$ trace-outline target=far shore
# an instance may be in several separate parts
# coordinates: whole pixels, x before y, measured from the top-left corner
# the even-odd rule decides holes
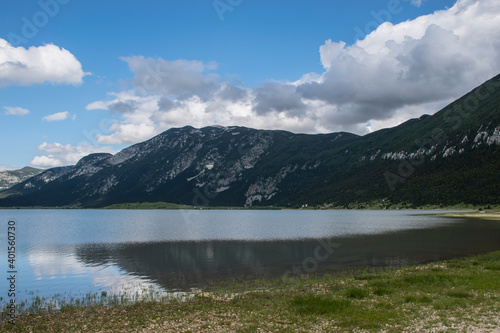
[[[0,210],[5,209],[31,210],[36,209],[77,209],[87,210],[91,209],[118,210],[417,210],[442,211],[438,213],[430,215],[446,217],[467,217],[500,220],[500,206],[485,204],[481,205],[459,204],[450,206],[436,205],[431,205],[415,206],[404,203],[388,204],[382,202],[360,203],[349,204],[348,206],[318,205],[304,205],[300,207],[268,206],[254,206],[250,207],[230,206],[198,206],[186,205],[162,202],[138,202],[134,203],[122,203],[109,205],[101,207],[63,206],[48,207],[46,206],[28,206],[0,207]],[[451,211],[448,213],[441,213],[443,211]]]
[[[438,216],[447,217],[466,217],[479,218],[493,220],[500,220],[500,213],[487,213],[483,211],[483,212],[462,213],[452,213],[438,214]]]

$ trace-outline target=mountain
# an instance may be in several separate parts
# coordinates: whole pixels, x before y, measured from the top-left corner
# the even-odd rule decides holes
[[[403,203],[407,205],[471,203],[469,204],[500,204],[500,111],[500,74],[433,115],[410,120],[396,127],[382,130],[363,136],[346,133],[308,135],[279,131],[259,130],[241,127],[220,127],[214,126],[197,129],[190,127],[170,129],[151,139],[127,148],[116,154],[93,154],[83,158],[74,166],[50,169],[19,184],[4,192],[5,199],[0,200],[0,206],[56,206],[73,205],[87,207],[98,207],[116,203],[161,201],[199,206],[243,206],[274,205],[294,207],[305,205],[332,205],[339,206],[372,201]]]
[[[0,171],[0,191],[5,190],[36,175],[45,170],[41,169],[38,169],[30,167],[24,167],[23,169],[17,170]]]

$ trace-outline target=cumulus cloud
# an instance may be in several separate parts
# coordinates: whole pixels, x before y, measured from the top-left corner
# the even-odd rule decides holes
[[[146,93],[155,93],[170,97],[174,96],[183,99],[189,98],[195,95],[201,97],[208,98],[212,96],[217,87],[219,79],[219,75],[208,71],[216,69],[217,65],[213,63],[206,64],[199,61],[178,60],[172,61],[168,61],[161,58],[156,59],[139,56],[120,58],[127,63],[132,73],[134,73],[134,85],[139,92]]]
[[[49,115],[42,118],[43,120],[48,122],[61,121],[67,119],[69,115],[69,112],[67,111],[63,111],[65,112],[61,112]]]
[[[85,143],[75,146],[68,144],[64,145],[59,143],[52,143],[50,144],[45,142],[38,147],[38,150],[44,153],[45,155],[35,156],[31,163],[32,166],[41,167],[55,167],[75,164],[83,157],[93,153],[109,153],[113,154],[117,152],[112,147],[106,146],[93,146]]]
[[[259,115],[265,114],[269,112],[283,112],[288,115],[297,116],[303,115],[306,107],[301,96],[296,91],[296,87],[289,84],[267,82],[263,84],[263,86],[254,90],[255,96],[253,110]]]
[[[146,139],[168,128],[189,125],[200,127],[214,124],[247,126],[256,128],[277,129],[311,133],[320,132],[347,131],[363,134],[367,132],[367,123],[372,131],[396,125],[411,118],[434,112],[500,72],[500,3],[496,0],[458,0],[453,7],[398,24],[384,23],[364,38],[349,46],[345,42],[328,40],[319,48],[319,56],[324,69],[323,73],[307,73],[294,82],[266,81],[261,87],[251,88],[236,86],[215,73],[217,64],[183,60],[168,61],[161,58],[130,57],[121,59],[127,62],[134,76],[134,90],[111,94],[111,99],[88,104],[87,109],[105,109],[118,116],[110,127],[111,135],[97,135],[98,142],[105,144],[132,143]],[[418,6],[422,2],[413,0],[412,4]]]
[[[451,8],[395,25],[385,23],[361,41],[349,46],[342,42],[327,41],[320,49],[321,60],[325,70],[318,82],[308,82],[300,85],[297,89],[305,99],[319,100],[345,110],[334,118],[338,124],[351,125],[372,120],[383,120],[392,118],[396,113],[409,106],[420,105],[441,101],[446,102],[463,94],[496,74],[500,71],[500,44],[497,42],[500,36],[500,2],[492,0],[477,1],[469,0],[460,0]]]
[[[86,75],[83,71],[80,63],[75,56],[65,49],[52,44],[47,44],[42,46],[25,48],[21,47],[14,47],[5,40],[0,38],[0,87],[5,87],[13,85],[28,86],[35,84],[41,84],[46,82],[54,84],[70,84],[77,85],[82,83],[82,78]]]
[[[95,139],[99,144],[115,145],[136,143],[150,138],[161,131],[158,125],[151,118],[155,112],[159,109],[158,105],[160,100],[159,96],[154,95],[142,97],[136,95],[131,91],[116,93],[109,94],[113,99],[106,101],[98,101],[87,105],[86,109],[89,110],[103,109],[119,115],[121,119],[120,121],[116,120],[109,125],[105,132],[110,134],[97,134]]]
[[[4,107],[5,111],[4,110],[4,115],[23,116],[29,114],[30,112],[29,110],[19,107]]]
[[[217,93],[217,97],[221,98],[223,100],[227,101],[236,102],[244,99],[247,98],[248,94],[247,90],[244,89],[233,85],[226,82],[220,88]]]
[[[21,169],[21,167],[17,165],[0,165],[0,172],[8,170],[16,170]]]

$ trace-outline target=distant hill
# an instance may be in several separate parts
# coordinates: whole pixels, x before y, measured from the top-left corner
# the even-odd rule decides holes
[[[25,167],[19,170],[0,171],[0,191],[5,190],[38,174],[44,171],[43,169],[38,169],[30,167]]]
[[[170,129],[151,139],[127,148],[116,154],[93,154],[83,158],[74,166],[50,169],[19,184],[3,193],[7,198],[0,200],[0,206],[54,206],[73,205],[87,207],[98,207],[117,203],[138,202],[166,202],[199,206],[243,206],[276,205],[289,207],[314,206],[344,206],[373,201],[385,203],[402,203],[407,206],[430,204],[450,205],[459,203],[480,204],[500,204],[500,79],[499,75],[480,86],[435,114],[412,119],[396,127],[382,130],[363,136],[346,133],[309,135],[278,131],[270,131],[239,127],[207,127],[199,129],[189,127]]]

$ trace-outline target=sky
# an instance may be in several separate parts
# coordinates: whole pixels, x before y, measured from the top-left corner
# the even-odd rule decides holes
[[[246,0],[121,1],[73,0],[3,0],[0,17],[0,170],[32,166],[46,168],[75,164],[81,157],[98,152],[115,153],[128,146],[148,139],[170,128],[190,125],[198,128],[215,125],[287,130],[296,133],[327,133],[345,131],[363,135],[379,129],[395,126],[409,119],[436,112],[449,103],[500,72],[500,0],[354,0],[350,1]]]

